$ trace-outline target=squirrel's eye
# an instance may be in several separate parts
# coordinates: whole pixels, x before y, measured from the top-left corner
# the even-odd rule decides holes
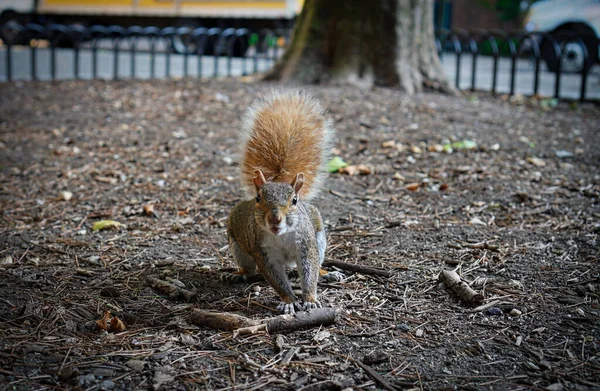
[[[296,205],[298,200],[297,201],[297,196],[294,196],[292,200],[292,204],[295,205]]]
[[[260,194],[257,194],[256,197],[256,203],[259,203],[261,200]]]

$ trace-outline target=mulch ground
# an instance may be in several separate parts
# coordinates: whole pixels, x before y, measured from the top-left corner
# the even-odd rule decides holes
[[[335,152],[363,175],[330,174],[321,196],[315,201],[326,221],[329,244],[327,258],[391,271],[391,277],[346,271],[344,281],[322,283],[318,289],[324,306],[342,308],[338,322],[331,326],[279,334],[260,333],[233,337],[232,332],[196,326],[189,320],[193,309],[232,312],[256,319],[274,317],[278,298],[266,282],[236,284],[219,281],[218,271],[234,267],[227,245],[225,224],[229,211],[242,197],[237,177],[235,137],[244,108],[272,86],[239,80],[203,81],[175,81],[20,83],[0,84],[0,389],[292,389],[315,390],[362,389],[465,389],[600,390],[600,277],[598,236],[600,232],[600,109],[594,106],[521,98],[510,99],[468,94],[458,97],[424,93],[412,97],[390,89],[361,90],[349,87],[307,88],[324,102],[336,124]],[[441,270],[455,270],[484,297],[484,302],[469,306],[437,280]],[[190,300],[154,289],[147,283],[149,275],[194,293]],[[125,323],[125,331],[106,332],[98,324],[107,311]],[[93,224],[103,220],[117,221],[121,227],[94,231]]]

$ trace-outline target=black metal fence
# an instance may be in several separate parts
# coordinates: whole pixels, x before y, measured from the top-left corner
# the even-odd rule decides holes
[[[600,40],[594,35],[564,34],[558,37],[549,33],[511,34],[498,30],[487,31],[479,30],[470,32],[462,30],[455,31],[439,30],[436,34],[436,47],[441,58],[448,53],[453,53],[455,57],[455,66],[456,70],[454,80],[456,87],[462,89],[461,76],[463,57],[469,56],[470,64],[470,90],[477,90],[476,83],[478,71],[478,60],[482,57],[491,58],[491,82],[488,89],[494,94],[498,92],[499,62],[504,58],[510,62],[509,69],[509,88],[507,92],[511,95],[516,94],[517,70],[517,63],[521,60],[527,61],[533,66],[531,70],[531,88],[528,95],[540,95],[542,68],[544,62],[549,72],[553,74],[551,82],[553,86],[552,97],[561,98],[561,79],[566,73],[578,87],[578,100],[583,101],[587,100],[588,76],[593,66],[598,63],[598,47]],[[569,65],[568,69],[563,69],[565,64]],[[596,96],[588,99],[600,99]]]
[[[289,38],[289,30],[274,31],[266,29],[254,32],[244,28],[167,28],[148,27],[94,26],[88,27],[53,24],[47,26],[11,23],[0,26],[0,37],[4,45],[0,49],[0,80],[29,79],[35,80],[119,78],[147,78],[183,76],[206,77],[249,75],[267,70],[282,55]],[[600,99],[600,87],[589,93],[589,74],[597,62],[599,39],[590,35],[511,34],[501,31],[458,31],[438,30],[436,34],[436,45],[448,75],[459,89],[486,90],[497,93],[552,96],[556,98],[576,98],[582,101]]]
[[[287,40],[287,32],[264,29],[254,33],[244,28],[211,29],[201,28],[196,29],[168,27],[164,28],[131,26],[127,28],[119,26],[92,26],[88,28],[75,25],[52,24],[45,27],[37,24],[20,25],[15,22],[0,26],[0,37],[4,45],[4,70],[0,69],[0,77],[11,82],[15,77],[15,47],[28,52],[29,79],[39,80],[40,53],[43,51],[50,55],[45,64],[49,74],[46,78],[50,80],[59,79],[57,71],[71,69],[70,75],[72,79],[89,78],[93,79],[108,78],[117,79],[123,77],[140,78],[136,59],[139,54],[147,54],[148,78],[171,77],[173,68],[172,57],[180,57],[181,76],[233,76],[233,66],[235,59],[241,75],[256,73],[271,66],[284,51],[282,41]],[[101,54],[110,54],[110,74],[100,72],[100,65],[107,65],[106,57],[100,58]],[[122,54],[128,54],[129,71],[121,69]],[[71,64],[59,63],[59,55],[65,56],[67,46]],[[178,54],[174,52],[174,47],[185,48]],[[195,72],[189,64],[195,59]],[[88,61],[85,65],[81,59],[85,56]],[[82,77],[82,68],[88,73]],[[159,64],[163,72],[158,72]]]

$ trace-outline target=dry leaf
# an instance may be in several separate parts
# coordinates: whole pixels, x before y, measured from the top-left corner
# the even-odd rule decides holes
[[[538,167],[542,167],[546,165],[546,162],[543,160],[539,158],[535,157],[528,157],[527,160],[530,164],[534,164],[533,165]]]
[[[359,165],[353,165],[349,166],[339,169],[339,173],[347,174],[352,176],[357,175],[366,175],[371,174],[371,170],[368,166],[361,164]]]
[[[412,191],[417,191],[421,186],[421,184],[419,183],[410,183],[405,186],[406,189]]]
[[[420,147],[416,146],[410,146],[412,147],[410,149],[412,153],[416,154],[420,154],[422,153],[422,149]]]
[[[108,331],[110,327],[109,324],[111,319],[111,315],[109,311],[107,310],[106,310],[103,318],[96,321],[96,323],[98,326],[100,328]]]
[[[440,191],[446,191],[449,187],[450,186],[446,183],[442,183],[439,188]]]
[[[5,265],[12,264],[13,262],[13,257],[10,255],[5,255],[0,261],[0,265]]]
[[[431,152],[436,152],[440,153],[444,151],[444,146],[440,144],[437,144],[433,145],[429,145],[428,147],[428,151]]]
[[[112,317],[110,311],[106,310],[103,318],[96,321],[96,323],[101,329],[113,332],[121,332],[125,330],[126,326],[123,321],[122,321],[117,317]]]
[[[154,204],[147,204],[143,206],[143,210],[146,215],[148,216],[157,218],[158,216],[154,210]]]
[[[482,225],[486,226],[488,224],[486,223],[477,217],[474,217],[470,220],[470,224],[473,225]]]
[[[118,332],[123,332],[126,328],[126,326],[123,321],[122,321],[117,317],[116,316],[111,319],[110,323],[110,327],[109,331]]]
[[[396,180],[401,181],[405,181],[405,177],[400,174],[401,173],[396,172],[395,174],[394,172],[393,179]]]

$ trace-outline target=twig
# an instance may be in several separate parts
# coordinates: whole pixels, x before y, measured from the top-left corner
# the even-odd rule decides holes
[[[190,319],[191,323],[198,326],[203,326],[218,329],[234,331],[234,336],[252,334],[264,331],[272,333],[293,331],[303,329],[334,324],[342,310],[335,308],[319,308],[308,311],[297,312],[293,315],[282,315],[271,318],[259,320],[255,320],[239,315],[231,313],[212,312],[195,309],[194,308]]]
[[[177,299],[183,297],[186,301],[190,301],[194,297],[196,296],[196,293],[185,289],[178,286],[169,282],[155,278],[157,277],[147,276],[147,281],[152,288],[162,292],[168,294],[170,299]]]
[[[464,281],[460,277],[454,270],[443,270],[438,277],[439,281],[443,282],[446,286],[456,294],[464,301],[470,304],[478,304],[482,302],[484,298],[482,294],[475,291]]]
[[[475,249],[483,249],[492,251],[496,252],[500,250],[498,245],[494,245],[487,242],[471,243],[465,242],[461,242],[460,244],[461,246],[470,248]]]
[[[329,259],[324,261],[324,266],[334,266],[339,268],[343,270],[369,275],[376,275],[386,277],[391,277],[395,274],[390,271],[377,268],[370,267],[362,265],[348,263],[343,261]]]
[[[384,379],[381,375],[371,368],[363,363],[359,360],[354,359],[350,358],[354,363],[362,369],[372,378],[386,389],[392,391],[396,391],[399,390]]]

